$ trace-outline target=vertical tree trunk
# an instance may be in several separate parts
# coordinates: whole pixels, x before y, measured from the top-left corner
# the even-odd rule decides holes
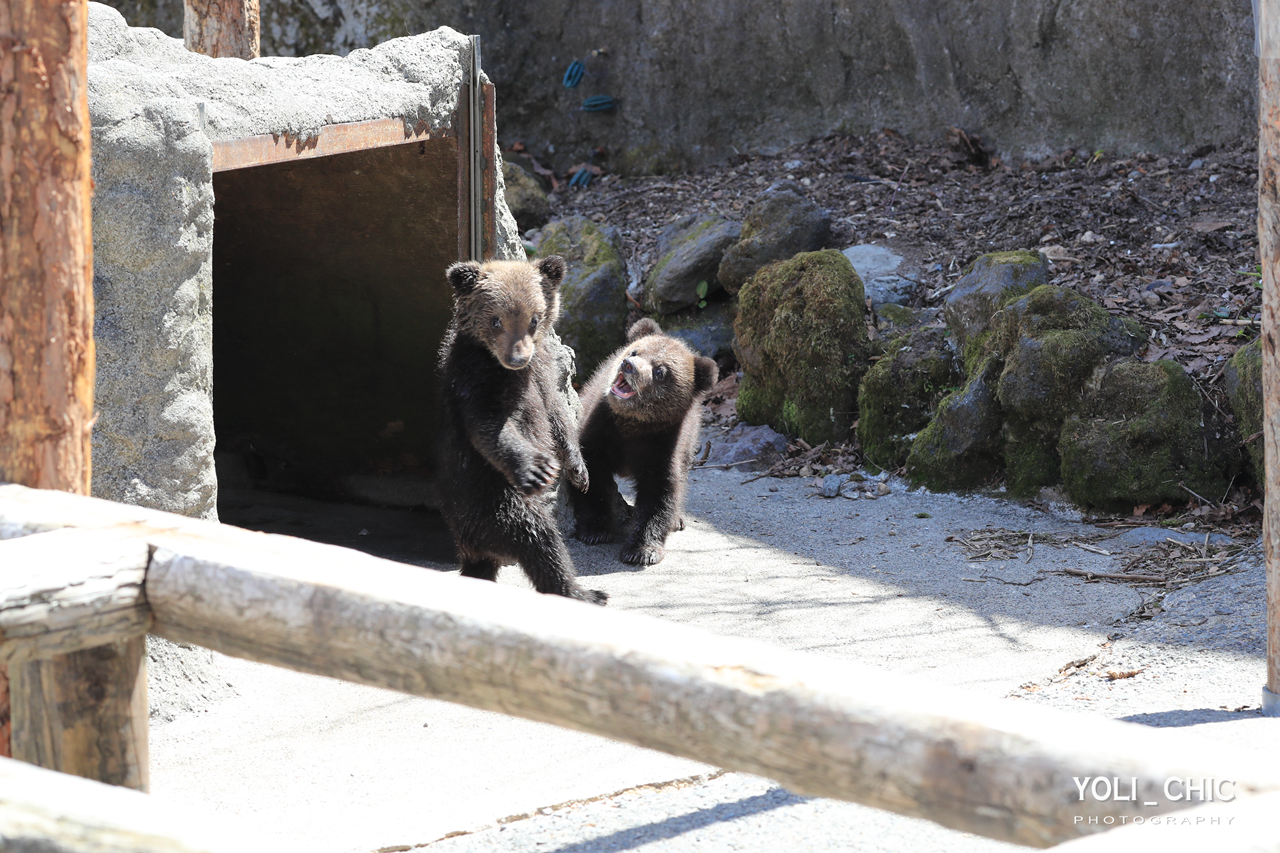
[[[213,57],[256,58],[260,55],[260,33],[259,0],[184,0],[184,41],[188,50]]]
[[[1280,361],[1280,188],[1280,0],[1262,0],[1258,3],[1259,71],[1259,211],[1258,230],[1263,279],[1262,346],[1265,460],[1265,481],[1264,544],[1267,573],[1268,641],[1267,690],[1264,705],[1270,713],[1280,714],[1277,698],[1280,694],[1280,455]]]
[[[89,494],[94,370],[91,219],[90,126],[87,101],[87,3],[83,0],[0,0],[0,480],[41,488]],[[14,709],[12,755],[31,758],[53,769],[97,779],[118,759],[145,763],[147,713],[144,699],[139,713],[137,695],[145,696],[145,660],[140,642],[127,647],[105,647],[10,668],[10,697],[0,722]],[[121,772],[113,766],[104,780],[146,787],[144,764]],[[28,740],[35,731],[44,739],[39,748]],[[78,702],[57,704],[66,696],[80,697]],[[94,729],[99,722],[111,720],[112,728]]]

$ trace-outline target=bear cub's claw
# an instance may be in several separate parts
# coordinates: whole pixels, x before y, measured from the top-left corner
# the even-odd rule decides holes
[[[606,592],[598,590],[582,590],[582,594],[579,600],[603,606],[606,605],[609,597]]]
[[[627,564],[644,566],[656,564],[664,558],[666,549],[661,545],[650,545],[628,546],[623,549],[620,555],[620,559]]]
[[[567,475],[569,481],[576,489],[585,494],[589,491],[589,476],[587,467],[580,455],[576,455],[569,460]]]
[[[586,544],[591,545],[612,541],[613,537],[611,532],[607,526],[603,527],[597,527],[593,525],[587,525],[580,521],[575,531],[575,538]]]
[[[525,496],[533,496],[541,493],[554,484],[560,469],[558,461],[551,455],[539,452],[534,457],[527,469],[518,472],[516,486]]]

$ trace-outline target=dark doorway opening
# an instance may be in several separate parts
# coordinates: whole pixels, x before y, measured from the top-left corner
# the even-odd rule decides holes
[[[412,527],[439,527],[438,520],[419,511],[435,504],[436,351],[451,314],[451,296],[443,271],[457,258],[459,242],[458,144],[453,137],[214,173],[214,406],[220,518],[234,524],[376,550],[367,508],[334,515],[337,506],[318,510],[314,500],[397,508],[395,560],[414,550]],[[437,558],[453,559],[446,538],[443,554],[438,541],[419,543]]]

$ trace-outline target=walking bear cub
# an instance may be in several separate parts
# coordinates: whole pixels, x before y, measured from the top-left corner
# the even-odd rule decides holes
[[[503,261],[456,263],[446,273],[454,292],[454,315],[440,348],[441,393],[440,468],[442,512],[454,538],[463,576],[495,581],[500,565],[518,563],[538,590],[604,605],[608,594],[580,587],[572,563],[543,492],[554,484],[562,469],[576,490],[588,491],[588,472],[578,449],[568,405],[557,389],[556,359],[546,348],[545,333],[552,328],[559,311],[559,290],[566,264],[560,256],[550,256],[535,263]]]
[[[589,544],[614,540],[619,525],[613,511],[618,502],[614,474],[634,480],[637,498],[620,559],[632,565],[651,565],[663,559],[666,534],[684,528],[683,513],[688,474],[697,443],[701,417],[699,402],[718,379],[718,369],[713,359],[694,355],[680,340],[664,335],[655,321],[643,318],[629,329],[628,343],[602,363],[581,393],[584,409],[579,441],[592,486],[590,491],[574,483],[570,493],[577,520],[576,538]]]

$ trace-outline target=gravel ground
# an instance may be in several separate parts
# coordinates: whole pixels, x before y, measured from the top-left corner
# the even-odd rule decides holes
[[[532,850],[559,853],[601,853],[641,849],[649,853],[673,851],[739,851],[784,850],[792,852],[844,850],[889,853],[911,850],[999,853],[1027,849],[949,830],[924,820],[908,819],[852,803],[796,796],[766,779],[740,774],[726,773],[658,786],[646,786],[584,802],[564,804],[534,815],[514,816],[509,822],[427,845],[433,853],[524,853]]]

